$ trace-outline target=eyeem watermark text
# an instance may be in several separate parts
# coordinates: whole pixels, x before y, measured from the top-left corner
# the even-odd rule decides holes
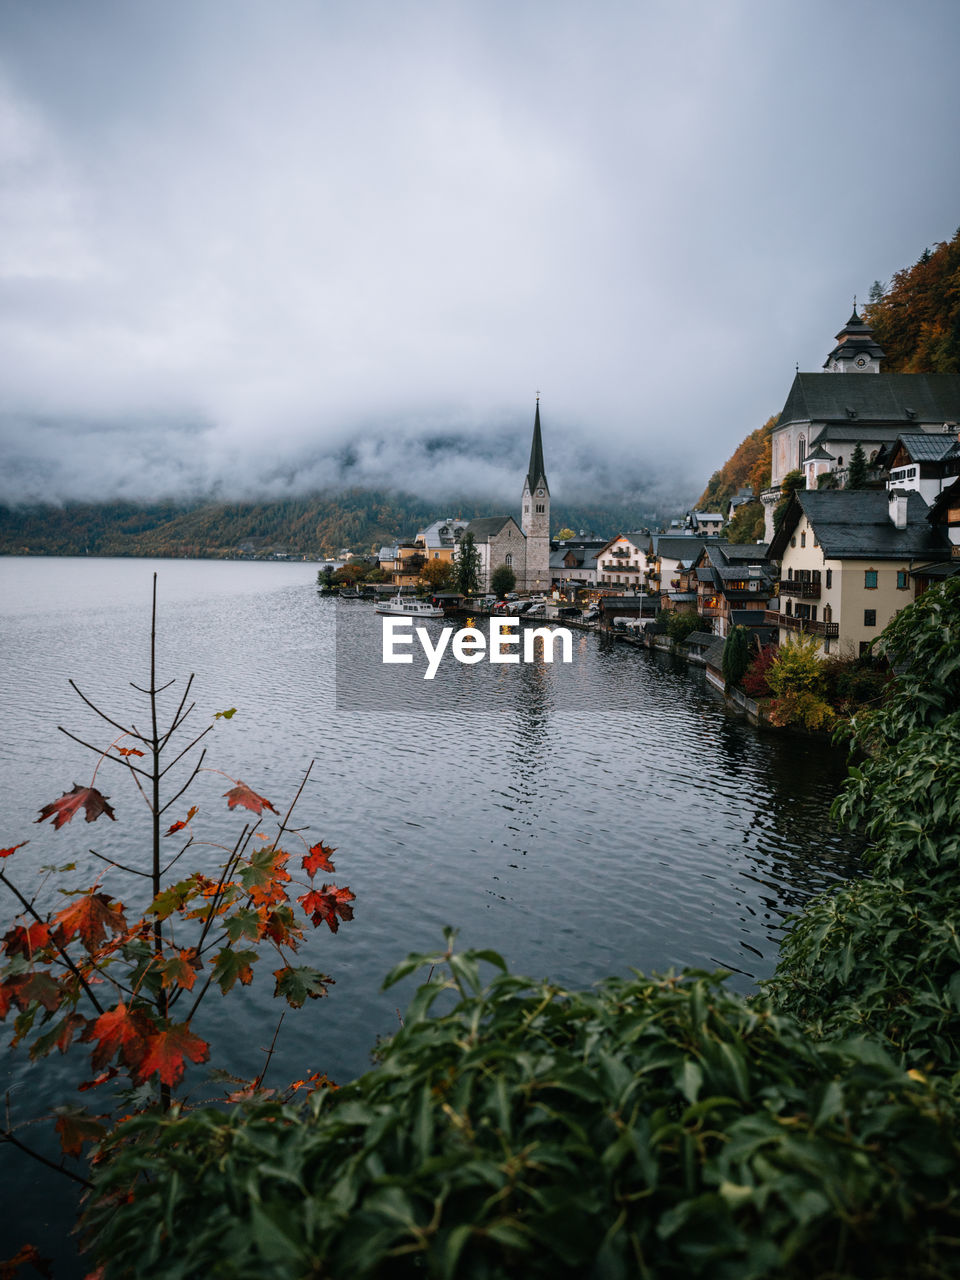
[[[556,643],[560,644],[560,662],[572,663],[572,635],[568,628],[533,627],[520,630],[520,618],[508,616],[490,619],[488,636],[477,628],[468,626],[457,629],[447,625],[437,634],[420,625],[411,632],[413,620],[409,618],[383,616],[382,621],[382,660],[384,664],[412,664],[414,638],[418,640],[427,661],[423,679],[433,680],[444,656],[448,651],[457,662],[470,665],[487,659],[490,663],[509,664],[537,662],[536,644],[538,637],[542,644],[542,661],[552,664]]]

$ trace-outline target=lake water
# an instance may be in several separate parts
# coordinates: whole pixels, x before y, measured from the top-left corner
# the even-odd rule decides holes
[[[319,598],[315,565],[126,560],[0,558],[0,847],[30,839],[5,868],[31,890],[41,865],[77,860],[76,886],[89,885],[104,868],[87,850],[130,862],[147,832],[145,809],[120,768],[101,765],[96,781],[116,810],[117,822],[33,825],[41,806],[89,779],[97,758],[56,728],[105,748],[116,734],[78,699],[67,678],[116,721],[143,723],[148,661],[152,573],[159,572],[158,683],[177,680],[167,697],[173,711],[191,671],[198,733],[220,709],[238,708],[208,735],[206,764],[248,784],[284,812],[311,760],[316,761],[295,815],[306,840],[336,846],[336,882],[355,892],[355,918],[337,933],[312,931],[300,956],[336,979],[328,997],[286,1017],[268,1080],[277,1085],[316,1069],[343,1081],[367,1068],[376,1037],[390,1034],[413,984],[381,994],[381,977],[408,952],[440,949],[444,924],[459,927],[461,945],[497,948],[515,970],[583,987],[609,973],[687,966],[732,969],[731,983],[744,992],[773,970],[784,919],[813,893],[856,871],[856,848],[830,826],[827,810],[845,770],[842,756],[818,740],[759,732],[728,712],[695,668],[575,631],[570,665],[445,666],[431,686],[414,669],[380,665],[380,622],[370,606]],[[263,981],[208,1002],[197,1021],[218,1062],[247,1077],[259,1072],[280,1012],[265,956]],[[26,1235],[61,1261],[68,1251],[61,1231],[63,1190],[24,1156],[0,1146],[0,1179],[17,1191],[22,1210],[9,1251]],[[76,1050],[31,1068],[22,1050],[5,1056],[0,1073],[16,1119],[40,1110],[76,1072]],[[211,841],[186,855],[212,870],[221,855],[213,842],[235,839],[247,814],[226,811],[224,775],[207,771],[197,779],[198,833]],[[204,1097],[202,1070],[193,1071],[194,1092]],[[14,909],[4,901],[3,931]]]

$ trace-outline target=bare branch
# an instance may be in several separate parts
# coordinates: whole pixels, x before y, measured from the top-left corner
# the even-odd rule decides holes
[[[91,848],[89,851],[92,855],[110,865],[129,873],[150,879],[150,874],[141,870],[129,867],[106,856],[99,853]]]
[[[9,1128],[0,1131],[0,1142],[7,1142],[42,1164],[87,1188],[92,1190],[93,1184],[89,1180],[40,1154],[20,1141]]]
[[[271,1043],[263,1069],[255,1081],[253,1086],[255,1089],[261,1087],[272,1058],[285,1014],[285,1009],[281,1014]]]
[[[189,777],[180,789],[159,809],[159,815],[167,811],[185,792],[190,786],[200,771],[205,754],[205,748],[200,756]],[[162,778],[165,770],[158,776]]]
[[[131,681],[131,687],[147,696],[154,696],[163,692],[170,687],[176,682],[175,676],[163,686],[155,689],[145,689],[139,686],[135,683]]]
[[[208,726],[180,751],[176,757],[166,765],[160,772],[158,776],[162,779],[168,771],[172,768],[191,750],[201,741],[204,736],[212,730],[212,726]],[[193,776],[195,776],[197,770],[195,770]]]
[[[133,764],[126,758],[109,755],[109,748],[105,751],[81,739],[58,724],[57,729],[72,740],[98,754],[102,760],[109,760],[124,766],[133,772],[142,774],[145,778],[151,775],[141,768]]]
[[[105,721],[125,734],[129,736],[135,737],[142,741],[147,742],[148,740],[138,733],[114,720],[98,708],[80,689],[72,679],[67,679],[70,685],[86,705],[87,705],[99,716]]]

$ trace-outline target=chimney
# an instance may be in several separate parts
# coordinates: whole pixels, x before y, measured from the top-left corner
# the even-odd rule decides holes
[[[889,500],[889,517],[899,531],[907,527],[907,494],[900,492],[892,491]]]

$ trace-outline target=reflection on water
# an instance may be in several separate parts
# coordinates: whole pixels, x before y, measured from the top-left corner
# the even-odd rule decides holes
[[[310,837],[336,846],[337,883],[350,885],[357,897],[355,920],[338,933],[312,934],[303,957],[337,979],[329,997],[287,1017],[270,1072],[276,1083],[318,1068],[344,1079],[366,1068],[376,1036],[391,1033],[409,989],[380,994],[381,976],[408,951],[438,948],[443,924],[459,925],[461,943],[498,948],[517,971],[584,986],[608,973],[686,965],[728,968],[741,991],[772,971],[785,917],[816,892],[856,870],[855,849],[830,826],[826,809],[843,773],[843,757],[817,740],[761,733],[728,713],[700,676],[677,661],[575,634],[571,666],[443,665],[432,685],[406,667],[381,667],[379,619],[364,606],[323,599],[314,591],[315,566],[159,562],[161,680],[196,672],[197,726],[230,705],[239,713],[210,734],[209,762],[279,803],[292,797],[309,759],[317,762],[298,811]],[[74,824],[57,833],[31,824],[40,806],[90,775],[92,758],[55,730],[60,723],[88,738],[100,729],[66,684],[68,675],[109,711],[140,715],[131,681],[144,684],[151,566],[145,561],[0,560],[0,635],[5,673],[0,696],[0,844],[32,840],[17,856],[19,869],[74,857],[90,867],[89,846],[125,859],[147,826],[119,774],[102,782],[117,810],[117,824]],[[239,1074],[258,1072],[278,1015],[268,977],[204,1011],[200,1029]],[[41,1106],[69,1061],[54,1060],[40,1089],[19,1053],[4,1064],[2,1083]],[[224,778],[210,774],[198,780],[198,803],[221,840],[242,826],[241,817],[223,812]],[[24,1213],[37,1217],[43,1182],[19,1155],[0,1148],[0,1175],[35,1187]]]

